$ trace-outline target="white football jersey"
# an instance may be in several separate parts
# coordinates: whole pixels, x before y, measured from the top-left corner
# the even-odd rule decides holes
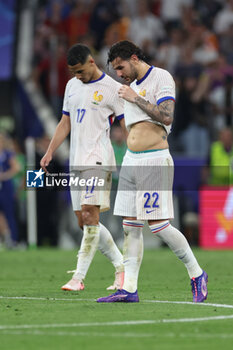
[[[115,158],[110,139],[110,127],[113,122],[115,117],[120,120],[124,117],[123,111],[124,105],[123,100],[118,97],[118,92],[120,84],[104,73],[99,79],[85,83],[79,80],[75,77],[69,80],[66,87],[63,105],[63,114],[70,116],[71,126],[70,153],[70,166],[79,169],[88,166],[96,166],[101,165],[108,169],[112,166],[115,166]]]
[[[152,65],[142,79],[133,81],[130,86],[135,92],[146,100],[153,104],[157,103],[157,105],[166,100],[171,99],[175,101],[175,83],[171,75],[168,71],[153,66]],[[154,121],[150,116],[134,103],[129,102],[125,100],[125,108],[124,110],[125,122],[128,129],[134,124],[143,121],[148,121],[157,124],[162,125],[169,135],[171,129],[171,125],[167,126],[158,122]]]

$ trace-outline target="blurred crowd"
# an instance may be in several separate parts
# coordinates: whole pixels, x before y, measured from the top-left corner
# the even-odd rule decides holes
[[[175,78],[177,86],[177,97],[175,121],[170,139],[171,150],[188,156],[206,158],[209,151],[210,143],[217,138],[219,130],[227,126],[232,126],[233,74],[233,0],[92,0],[40,0],[35,23],[34,62],[34,78],[43,91],[46,98],[51,103],[58,118],[60,119],[64,89],[69,76],[66,66],[66,54],[68,47],[78,42],[84,43],[90,46],[95,57],[97,64],[110,74],[114,75],[106,64],[107,60],[107,53],[112,44],[119,40],[130,39],[142,48],[150,64],[167,69]]]
[[[202,159],[208,165],[214,166],[220,162],[227,167],[233,161],[233,141],[232,130],[233,118],[233,0],[39,0],[35,16],[34,41],[34,55],[32,71],[32,77],[52,107],[57,118],[61,117],[64,90],[69,77],[66,61],[66,54],[69,47],[78,42],[88,45],[91,49],[97,64],[106,72],[116,78],[113,71],[106,65],[108,49],[118,40],[130,39],[143,49],[148,63],[168,70],[175,78],[177,90],[175,116],[172,132],[169,137],[171,152],[185,157]],[[9,246],[23,238],[26,230],[25,209],[25,191],[21,191],[25,181],[25,164],[24,151],[20,150],[16,142],[11,141],[6,135],[0,135],[0,239],[5,240]],[[64,203],[69,203],[69,196],[51,192],[46,194],[41,192],[37,197],[39,211],[38,220],[39,244],[57,245],[59,236],[57,218],[65,209]],[[126,148],[124,137],[117,125],[113,125],[111,136],[118,165],[120,164]],[[213,184],[221,178],[222,184],[228,183],[229,179],[224,178],[224,174],[218,174],[215,166],[215,173],[211,175],[208,169],[204,173],[202,181]],[[49,141],[46,135],[37,141],[37,163],[44,153]],[[8,208],[1,199],[7,180],[10,191]],[[68,220],[62,220],[63,230],[71,230]],[[8,171],[8,177],[2,179],[2,173]],[[117,178],[112,182],[116,189]],[[42,221],[45,215],[49,221]],[[19,195],[21,200],[14,202]],[[53,207],[53,215],[49,208]],[[19,224],[15,225],[15,217]],[[109,224],[115,224],[112,219]],[[17,232],[19,227],[22,233]]]

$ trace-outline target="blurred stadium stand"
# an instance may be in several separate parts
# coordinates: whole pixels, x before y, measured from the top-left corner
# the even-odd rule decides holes
[[[173,130],[169,137],[172,154],[176,164],[174,188],[176,197],[177,224],[185,232],[190,221],[197,232],[199,223],[199,189],[202,182],[202,166],[208,164],[208,150],[213,142],[217,139],[219,131],[226,127],[232,128],[233,120],[233,52],[232,48],[233,36],[233,0],[142,0],[135,1],[132,7],[132,0],[0,0],[0,45],[1,49],[0,68],[0,129],[18,140],[23,150],[27,136],[36,140],[51,137],[61,114],[62,97],[68,76],[65,64],[65,54],[68,47],[77,41],[85,43],[91,47],[97,63],[106,71],[106,52],[114,42],[123,39],[131,39],[132,28],[140,28],[140,23],[149,23],[150,28],[157,26],[159,30],[159,36],[151,36],[144,31],[140,33],[140,44],[145,52],[149,63],[169,70],[174,76],[177,86],[177,105]],[[74,240],[75,232],[61,216],[61,226],[58,222],[59,233],[71,231],[71,243],[77,244],[78,240]],[[58,160],[64,164],[68,156],[68,140],[58,151]],[[70,201],[62,201],[60,214],[65,212],[65,208],[70,208]],[[190,154],[189,139],[193,144]],[[198,244],[198,236],[192,242]],[[65,246],[64,239],[58,239]]]

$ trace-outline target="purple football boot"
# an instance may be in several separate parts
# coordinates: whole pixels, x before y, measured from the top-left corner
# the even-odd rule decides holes
[[[206,272],[204,270],[203,272],[199,277],[193,278],[192,277],[191,282],[193,297],[193,302],[202,302],[207,299],[208,292],[207,288],[208,276]]]
[[[139,299],[137,291],[133,293],[130,293],[123,289],[119,289],[121,290],[117,290],[115,293],[108,296],[97,299],[97,302],[102,303],[123,302],[131,303],[132,302],[139,302]]]

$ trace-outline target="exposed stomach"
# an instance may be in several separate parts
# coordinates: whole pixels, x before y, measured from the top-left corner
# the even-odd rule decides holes
[[[148,150],[161,149],[165,149],[169,147],[167,140],[167,134],[165,130],[162,126],[150,122],[145,121],[134,124],[131,128],[127,140],[127,144],[128,148],[132,151],[137,152]]]

